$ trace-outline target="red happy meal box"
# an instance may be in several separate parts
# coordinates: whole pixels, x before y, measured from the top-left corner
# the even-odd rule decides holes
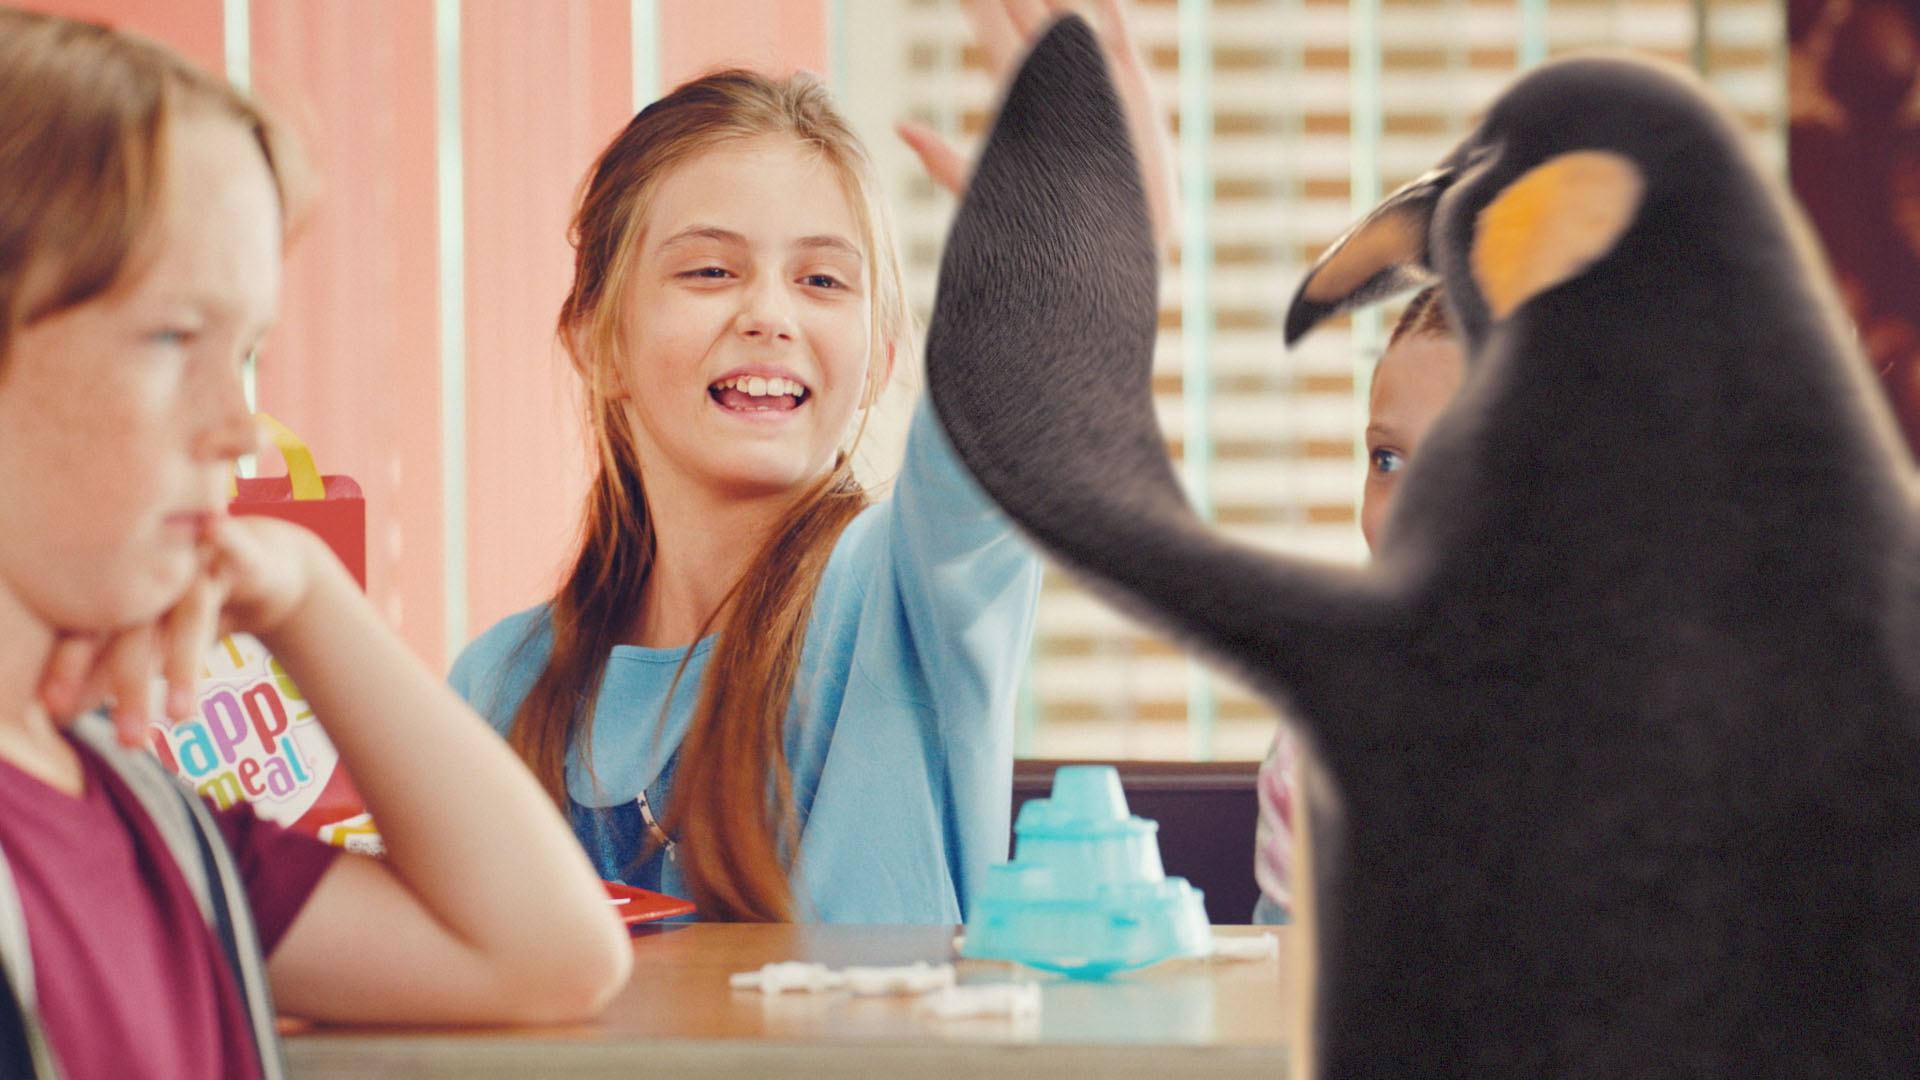
[[[259,816],[352,850],[380,853],[382,844],[362,800],[298,687],[260,642],[248,634],[232,634],[210,647],[202,670],[197,714],[174,725],[155,724],[149,742],[162,761],[222,808],[245,799]],[[365,502],[358,484],[346,476],[320,476],[305,445],[285,426],[261,413],[260,420],[287,462],[288,476],[238,479],[228,507],[232,514],[273,516],[299,524],[319,535],[365,588]]]

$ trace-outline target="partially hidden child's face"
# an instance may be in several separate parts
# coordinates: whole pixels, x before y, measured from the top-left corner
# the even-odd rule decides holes
[[[791,137],[771,136],[724,143],[679,165],[656,187],[638,249],[623,325],[622,384],[649,491],[658,496],[680,483],[726,497],[788,493],[829,468],[861,406],[868,386],[873,349],[870,309],[871,267],[850,195],[829,161]]]
[[[281,226],[278,196],[258,143],[234,122],[189,112],[173,124],[166,183],[148,235],[137,242],[121,282],[99,297],[17,329],[0,374],[0,498],[8,523],[0,533],[0,603],[54,630],[91,632],[149,620],[178,601],[199,569],[201,538],[214,516],[224,512],[226,478],[236,457],[252,449],[255,431],[242,389],[241,365],[276,315],[280,282]]]
[[[1362,497],[1361,526],[1368,548],[1374,551],[1400,477],[1432,423],[1452,397],[1462,378],[1463,357],[1457,340],[1450,335],[1410,334],[1391,345],[1382,355],[1374,372],[1365,437],[1368,451],[1368,469]]]

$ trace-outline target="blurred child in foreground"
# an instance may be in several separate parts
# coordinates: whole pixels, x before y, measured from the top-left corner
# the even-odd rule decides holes
[[[240,373],[277,315],[282,243],[298,170],[276,127],[231,88],[159,46],[96,25],[0,10],[0,381],[0,803],[0,1076],[280,1077],[275,1011],[322,1020],[438,1023],[572,1020],[593,1014],[626,979],[631,949],[596,877],[537,784],[476,716],[409,655],[317,537],[279,521],[225,515],[225,480],[256,439]],[[200,656],[215,634],[233,628],[258,635],[298,681],[382,829],[387,859],[343,853],[255,818],[244,803],[220,812],[183,789],[143,750],[154,667],[166,674],[165,713],[180,720],[193,708]],[[112,696],[110,715],[86,707]]]

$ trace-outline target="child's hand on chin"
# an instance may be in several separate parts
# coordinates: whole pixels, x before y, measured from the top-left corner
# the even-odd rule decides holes
[[[108,701],[119,741],[132,748],[147,742],[153,675],[158,671],[166,681],[164,711],[169,723],[185,719],[193,710],[197,696],[197,679],[205,650],[221,634],[234,631],[268,635],[299,606],[331,554],[315,536],[300,527],[269,518],[219,518],[207,531],[202,568],[179,601],[153,621],[106,633],[61,635],[49,659],[39,689],[41,705],[51,717],[66,722]]]
[[[327,569],[339,569],[335,558],[316,535],[305,529],[277,519],[251,516],[218,519],[209,530],[206,545],[208,556],[207,569],[182,602],[179,611],[198,600],[192,614],[203,622],[208,641],[217,633],[240,631],[268,637],[291,616]]]

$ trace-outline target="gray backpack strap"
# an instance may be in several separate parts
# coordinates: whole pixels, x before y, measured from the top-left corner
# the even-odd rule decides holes
[[[202,856],[215,870],[215,877],[222,887],[211,895],[216,911],[215,929],[230,956],[243,995],[260,1060],[262,1080],[284,1080],[286,1070],[281,1056],[274,1007],[264,958],[241,875],[209,809],[197,796],[189,796],[184,802],[197,821]]]
[[[40,1021],[37,1004],[37,992],[30,945],[22,907],[4,852],[0,850],[0,972],[6,984],[0,991],[11,995],[7,1003],[13,1006],[32,1075],[39,1080],[56,1080],[61,1075]]]
[[[160,833],[191,888],[204,917],[223,946],[243,996],[258,1053],[263,1080],[285,1080],[285,1067],[281,1058],[273,1005],[264,962],[243,881],[216,823],[204,802],[148,753],[128,750],[117,742],[110,720],[97,712],[82,719],[73,729],[116,773],[139,800]]]

